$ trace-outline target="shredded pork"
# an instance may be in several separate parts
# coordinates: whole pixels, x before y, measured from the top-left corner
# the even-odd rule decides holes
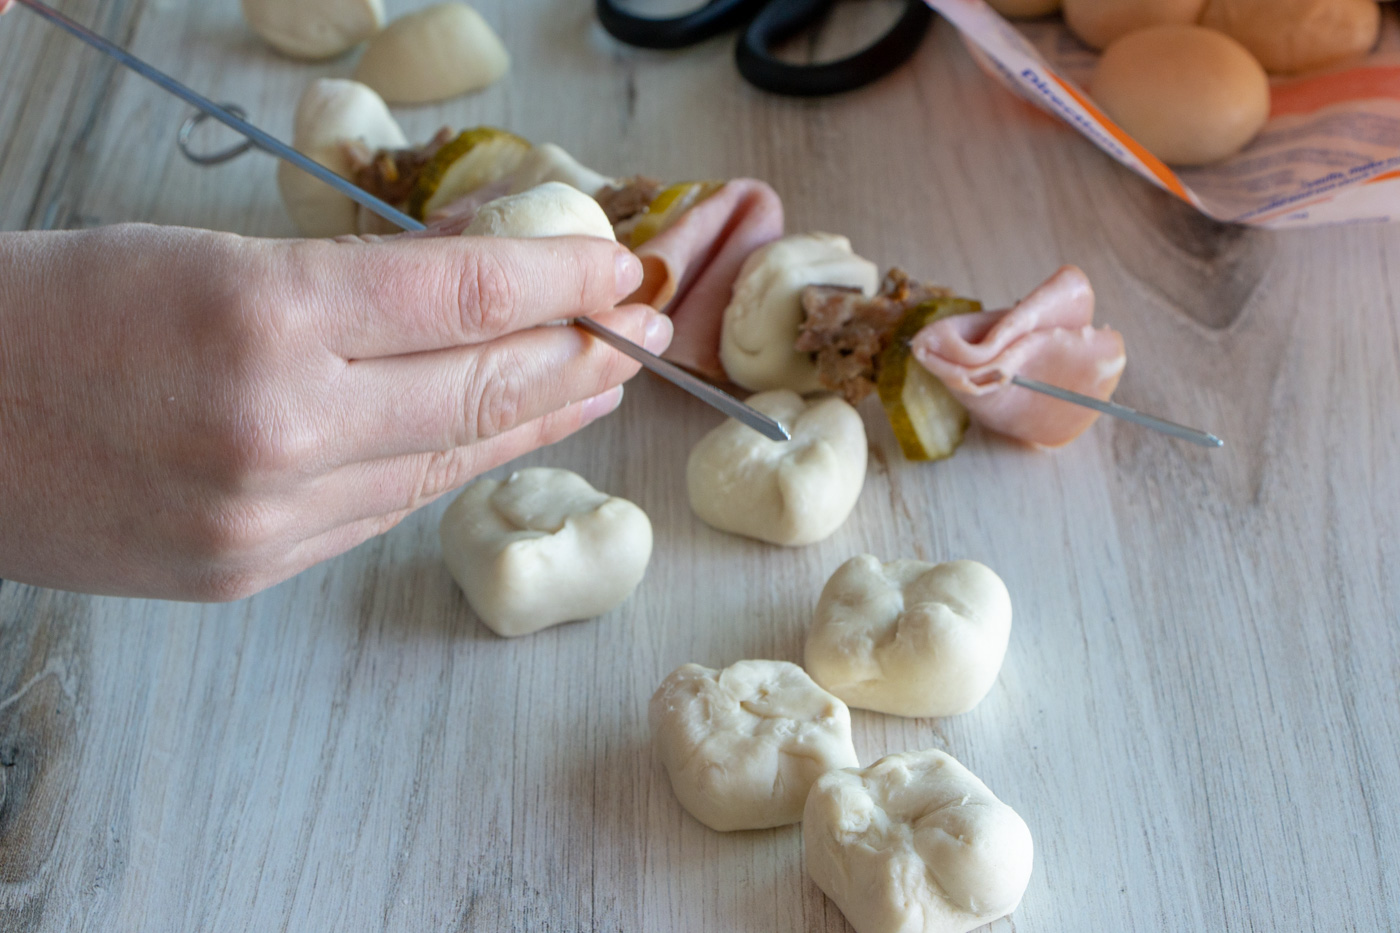
[[[857,290],[816,284],[803,290],[802,299],[805,318],[795,345],[796,351],[814,354],[823,387],[840,393],[854,405],[876,390],[878,361],[906,312],[929,300],[953,296],[951,290],[915,281],[896,267],[887,274],[877,296],[867,297]]]
[[[423,170],[432,160],[441,148],[455,137],[457,133],[445,126],[430,140],[421,146],[397,150],[380,150],[372,152],[359,141],[348,143],[346,147],[351,161],[352,179],[357,186],[393,205],[399,206],[407,202]]]

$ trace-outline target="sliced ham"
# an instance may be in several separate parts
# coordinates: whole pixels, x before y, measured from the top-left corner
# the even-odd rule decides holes
[[[674,224],[635,249],[644,266],[644,283],[627,301],[649,304],[670,314],[675,328],[674,340],[664,357],[716,381],[726,378],[718,355],[723,314],[743,260],[753,251],[781,237],[783,230],[783,208],[777,193],[765,183],[751,179],[733,179],[717,191],[685,212]]]
[[[1115,390],[1127,360],[1122,335],[1109,328],[1093,328],[1094,295],[1086,275],[1077,267],[1065,266],[1011,309],[954,316],[932,323],[917,334],[912,347],[917,360],[949,387],[975,419],[991,430],[1040,447],[1060,447],[1072,441],[1092,425],[1098,413],[1009,384],[1012,377],[1018,375],[1106,400]]]

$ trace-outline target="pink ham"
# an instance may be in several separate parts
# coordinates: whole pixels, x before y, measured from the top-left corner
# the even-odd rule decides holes
[[[1107,400],[1115,389],[1127,361],[1122,336],[1111,328],[1093,328],[1094,294],[1086,275],[1077,267],[1065,266],[1011,309],[954,316],[929,324],[913,340],[915,358],[946,385],[977,420],[992,431],[1041,447],[1060,447],[1072,441],[1092,425],[1098,413],[1008,384],[1015,374]]]
[[[664,357],[716,381],[726,379],[718,354],[723,313],[742,262],[753,251],[781,237],[783,230],[783,207],[777,194],[765,183],[751,179],[734,179],[723,185],[719,190],[684,213],[673,225],[635,249],[646,271],[643,284],[627,301],[649,304],[670,314],[675,328],[674,340]]]

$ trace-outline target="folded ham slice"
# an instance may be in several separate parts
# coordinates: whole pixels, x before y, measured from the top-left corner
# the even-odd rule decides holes
[[[723,314],[742,263],[754,250],[781,237],[783,230],[783,208],[777,193],[764,182],[751,179],[732,179],[714,193],[685,212],[674,224],[635,249],[644,266],[644,283],[627,301],[649,304],[670,314],[676,334],[664,357],[714,380],[726,379],[718,354]]]
[[[1109,328],[1093,328],[1094,295],[1086,275],[1077,267],[1065,266],[1011,309],[953,316],[934,322],[919,332],[912,345],[916,360],[941,380],[969,410],[973,418],[991,430],[1040,447],[1060,447],[1072,441],[1092,425],[1098,413],[1009,384],[1016,374],[1107,401],[1116,387],[1127,360],[1122,335]]]

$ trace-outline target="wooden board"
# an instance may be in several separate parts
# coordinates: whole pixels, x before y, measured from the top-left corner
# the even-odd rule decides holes
[[[827,574],[852,554],[983,559],[1005,576],[1017,606],[1011,645],[998,686],[972,714],[936,722],[854,714],[861,758],[930,745],[952,752],[1028,819],[1037,843],[1036,871],[1020,911],[995,930],[1400,930],[1400,266],[1400,228],[1360,227],[1275,235],[1217,226],[1160,194],[986,79],[943,24],[911,65],[875,88],[818,104],[768,98],[737,80],[727,39],[676,55],[625,50],[606,38],[577,0],[480,0],[516,58],[510,78],[476,97],[400,113],[411,139],[442,125],[501,124],[538,141],[555,140],[597,168],[675,178],[759,175],[785,196],[791,228],[845,232],[865,255],[935,278],[993,304],[1015,299],[1066,261],[1086,268],[1100,295],[1100,317],[1125,332],[1131,355],[1119,400],[1218,432],[1230,445],[1216,454],[1110,422],[1058,454],[1033,453],[978,433],[951,462],[931,467],[905,464],[877,411],[866,411],[873,453],[866,489],[852,519],[830,540],[802,550],[776,549],[714,532],[694,519],[683,496],[683,460],[716,417],[664,385],[638,379],[618,414],[520,463],[562,465],[645,507],[656,527],[657,553],[639,593],[614,614],[511,642],[494,637],[473,618],[437,555],[437,505],[353,552],[250,600],[216,607],[92,598],[0,583],[0,930],[845,931],[844,919],[802,873],[799,829],[713,834],[680,810],[648,745],[645,704],[664,674],[687,660],[718,666],[751,656],[798,660],[811,610]],[[268,158],[253,156],[211,171],[185,164],[172,144],[185,108],[19,10],[0,21],[0,229],[69,227],[137,220],[289,236]],[[234,0],[67,0],[62,9],[285,137],[297,94],[311,76],[348,74],[349,61],[307,66],[277,58],[246,32]]]

